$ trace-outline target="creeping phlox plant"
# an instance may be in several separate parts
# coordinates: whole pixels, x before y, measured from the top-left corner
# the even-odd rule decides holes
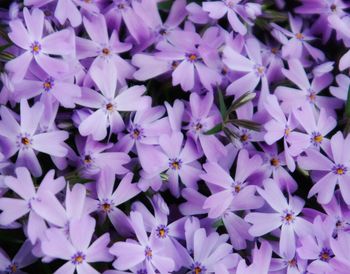
[[[350,30],[350,2],[344,0],[24,0],[2,0],[0,4],[0,273],[59,274],[121,274],[125,273],[148,274],[156,273],[193,274],[350,274],[350,268]]]

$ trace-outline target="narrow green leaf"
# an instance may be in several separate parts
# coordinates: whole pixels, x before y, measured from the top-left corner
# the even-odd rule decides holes
[[[158,7],[160,10],[169,11],[171,9],[172,3],[174,1],[170,0],[172,1],[166,1],[158,3]]]
[[[160,175],[161,179],[163,182],[167,182],[169,180],[169,176],[165,173],[161,173]]]
[[[255,131],[259,131],[261,130],[261,126],[260,124],[253,121],[242,119],[231,119],[226,122],[230,122],[235,125],[241,127],[249,129]]]
[[[12,54],[7,52],[0,52],[0,61],[8,61],[15,58],[16,57]]]
[[[349,85],[347,99],[345,109],[345,116],[348,118],[350,118],[350,87]]]
[[[227,112],[227,107],[226,107],[223,94],[220,88],[218,88],[219,105],[221,115],[223,119],[225,119]]]
[[[206,135],[212,135],[222,131],[223,127],[222,123],[216,125],[211,129],[209,130],[204,133]]]
[[[224,223],[222,219],[219,219],[215,221],[212,225],[212,227],[216,229],[222,226],[224,226]]]
[[[236,100],[234,101],[228,110],[229,115],[230,114],[236,110],[243,105],[252,100],[256,97],[256,93],[248,92],[241,96]]]

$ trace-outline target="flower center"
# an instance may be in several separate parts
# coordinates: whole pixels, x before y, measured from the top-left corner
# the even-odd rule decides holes
[[[7,273],[13,273],[17,272],[18,268],[18,265],[17,264],[13,262],[14,263],[10,263],[12,264],[8,265],[6,269],[5,269]]]
[[[227,7],[232,9],[233,8],[235,4],[234,1],[226,0],[225,3],[226,1],[226,5]]]
[[[113,103],[107,103],[105,107],[107,111],[112,112],[114,111],[114,107]]]
[[[331,259],[331,250],[328,248],[323,248],[320,253],[319,255],[319,259],[322,261],[327,262]]]
[[[143,129],[139,126],[140,125],[134,124],[132,128],[129,130],[130,134],[130,137],[135,140],[139,140],[143,137],[144,137],[143,133]]]
[[[29,148],[32,144],[32,140],[30,135],[27,133],[23,133],[25,134],[21,134],[17,136],[17,142],[16,140],[17,147],[21,149],[25,149]]]
[[[296,33],[295,36],[297,39],[302,40],[304,37],[305,36],[301,33]]]
[[[256,71],[259,76],[263,76],[265,72],[265,67],[261,65],[257,65],[256,67]]]
[[[35,55],[39,54],[41,50],[41,46],[39,42],[35,41],[35,43],[34,41],[30,47],[31,49],[31,53]]]
[[[169,230],[165,225],[161,225],[157,227],[156,231],[158,238],[162,238],[162,239],[166,238],[169,231]]]
[[[171,65],[171,69],[174,70],[178,67],[179,63],[178,61],[173,61]]]
[[[172,158],[170,159],[169,160],[169,167],[174,170],[178,170],[181,169],[182,164],[182,160],[177,158]]]
[[[71,257],[71,261],[74,265],[78,265],[84,263],[82,262],[86,259],[86,255],[81,252],[78,252]]]
[[[163,36],[167,35],[167,30],[163,28],[162,27],[159,31],[159,33],[162,37]]]
[[[193,54],[188,54],[187,56],[187,60],[191,62],[194,62],[198,60],[198,56],[196,54],[192,53]]]
[[[291,267],[296,267],[297,266],[297,262],[296,258],[294,258],[288,261],[288,265]]]
[[[98,206],[99,210],[105,213],[109,213],[114,210],[113,205],[113,204],[112,200],[106,199],[104,199],[100,202],[99,202]]]
[[[279,50],[277,47],[273,47],[275,48],[271,48],[271,52],[274,54],[277,54]]]
[[[151,248],[147,246],[145,249],[145,255],[146,259],[150,260],[151,259],[152,259],[153,254],[152,253],[152,249]]]
[[[316,146],[317,146],[322,143],[323,139],[323,135],[322,137],[321,133],[317,132],[313,132],[311,138],[311,143],[315,145]]]
[[[288,127],[285,128],[284,136],[287,137],[288,137],[289,133],[290,135],[291,129]]]
[[[84,163],[89,164],[92,162],[92,157],[89,155],[85,155],[84,159]]]
[[[245,133],[240,136],[240,141],[244,143],[248,141],[249,139],[249,134]]]
[[[103,55],[107,56],[108,55],[110,54],[110,50],[107,48],[103,48],[102,51]]]
[[[332,169],[333,173],[337,175],[344,175],[347,171],[347,167],[346,167],[342,164],[339,164],[335,165]]]
[[[283,215],[281,217],[283,223],[288,225],[294,222],[295,218],[295,213],[293,211],[289,210],[285,210]]]
[[[330,8],[332,12],[336,12],[337,8],[338,7],[334,4],[333,3],[330,7]]]
[[[54,79],[51,77],[48,78],[48,80],[47,78],[43,84],[43,89],[47,92],[49,91],[53,88],[54,84]]]
[[[276,167],[279,166],[279,159],[274,157],[275,158],[271,158],[270,163],[271,165]]]
[[[201,274],[199,273],[203,274],[207,271],[206,270],[205,266],[204,266],[199,262],[194,262],[196,263],[192,264],[191,269],[193,274]]]

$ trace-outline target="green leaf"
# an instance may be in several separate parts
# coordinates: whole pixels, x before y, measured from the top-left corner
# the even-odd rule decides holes
[[[349,85],[347,99],[345,109],[345,116],[348,118],[350,118],[350,87]]]
[[[225,103],[223,94],[220,88],[218,88],[219,105],[221,115],[224,120],[225,118],[227,113],[227,109]]]
[[[256,97],[256,93],[248,92],[247,92],[241,96],[236,100],[233,102],[228,111],[229,115],[230,114],[236,110],[240,107],[252,100]]]
[[[169,176],[165,173],[161,173],[160,175],[161,179],[163,182],[167,182],[169,180]]]
[[[173,1],[171,0],[167,1],[166,1],[158,3],[158,7],[160,10],[169,11],[171,8]]]
[[[224,226],[224,223],[222,219],[219,219],[215,221],[212,225],[212,227],[216,229],[222,226]]]
[[[0,61],[8,61],[13,59],[16,57],[12,54],[7,52],[0,52]]]
[[[218,133],[222,131],[223,127],[222,123],[215,125],[213,128],[203,133],[206,135],[212,135]]]
[[[253,121],[242,119],[231,119],[226,122],[230,122],[235,125],[241,127],[249,129],[255,131],[259,131],[261,130],[261,126],[260,124]]]

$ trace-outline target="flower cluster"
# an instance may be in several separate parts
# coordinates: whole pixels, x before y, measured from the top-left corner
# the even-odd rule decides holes
[[[188,1],[183,0],[25,0],[4,2],[0,17],[0,273],[111,274],[131,273],[256,274],[285,273],[350,274],[350,96],[350,4],[344,0],[255,0]]]

